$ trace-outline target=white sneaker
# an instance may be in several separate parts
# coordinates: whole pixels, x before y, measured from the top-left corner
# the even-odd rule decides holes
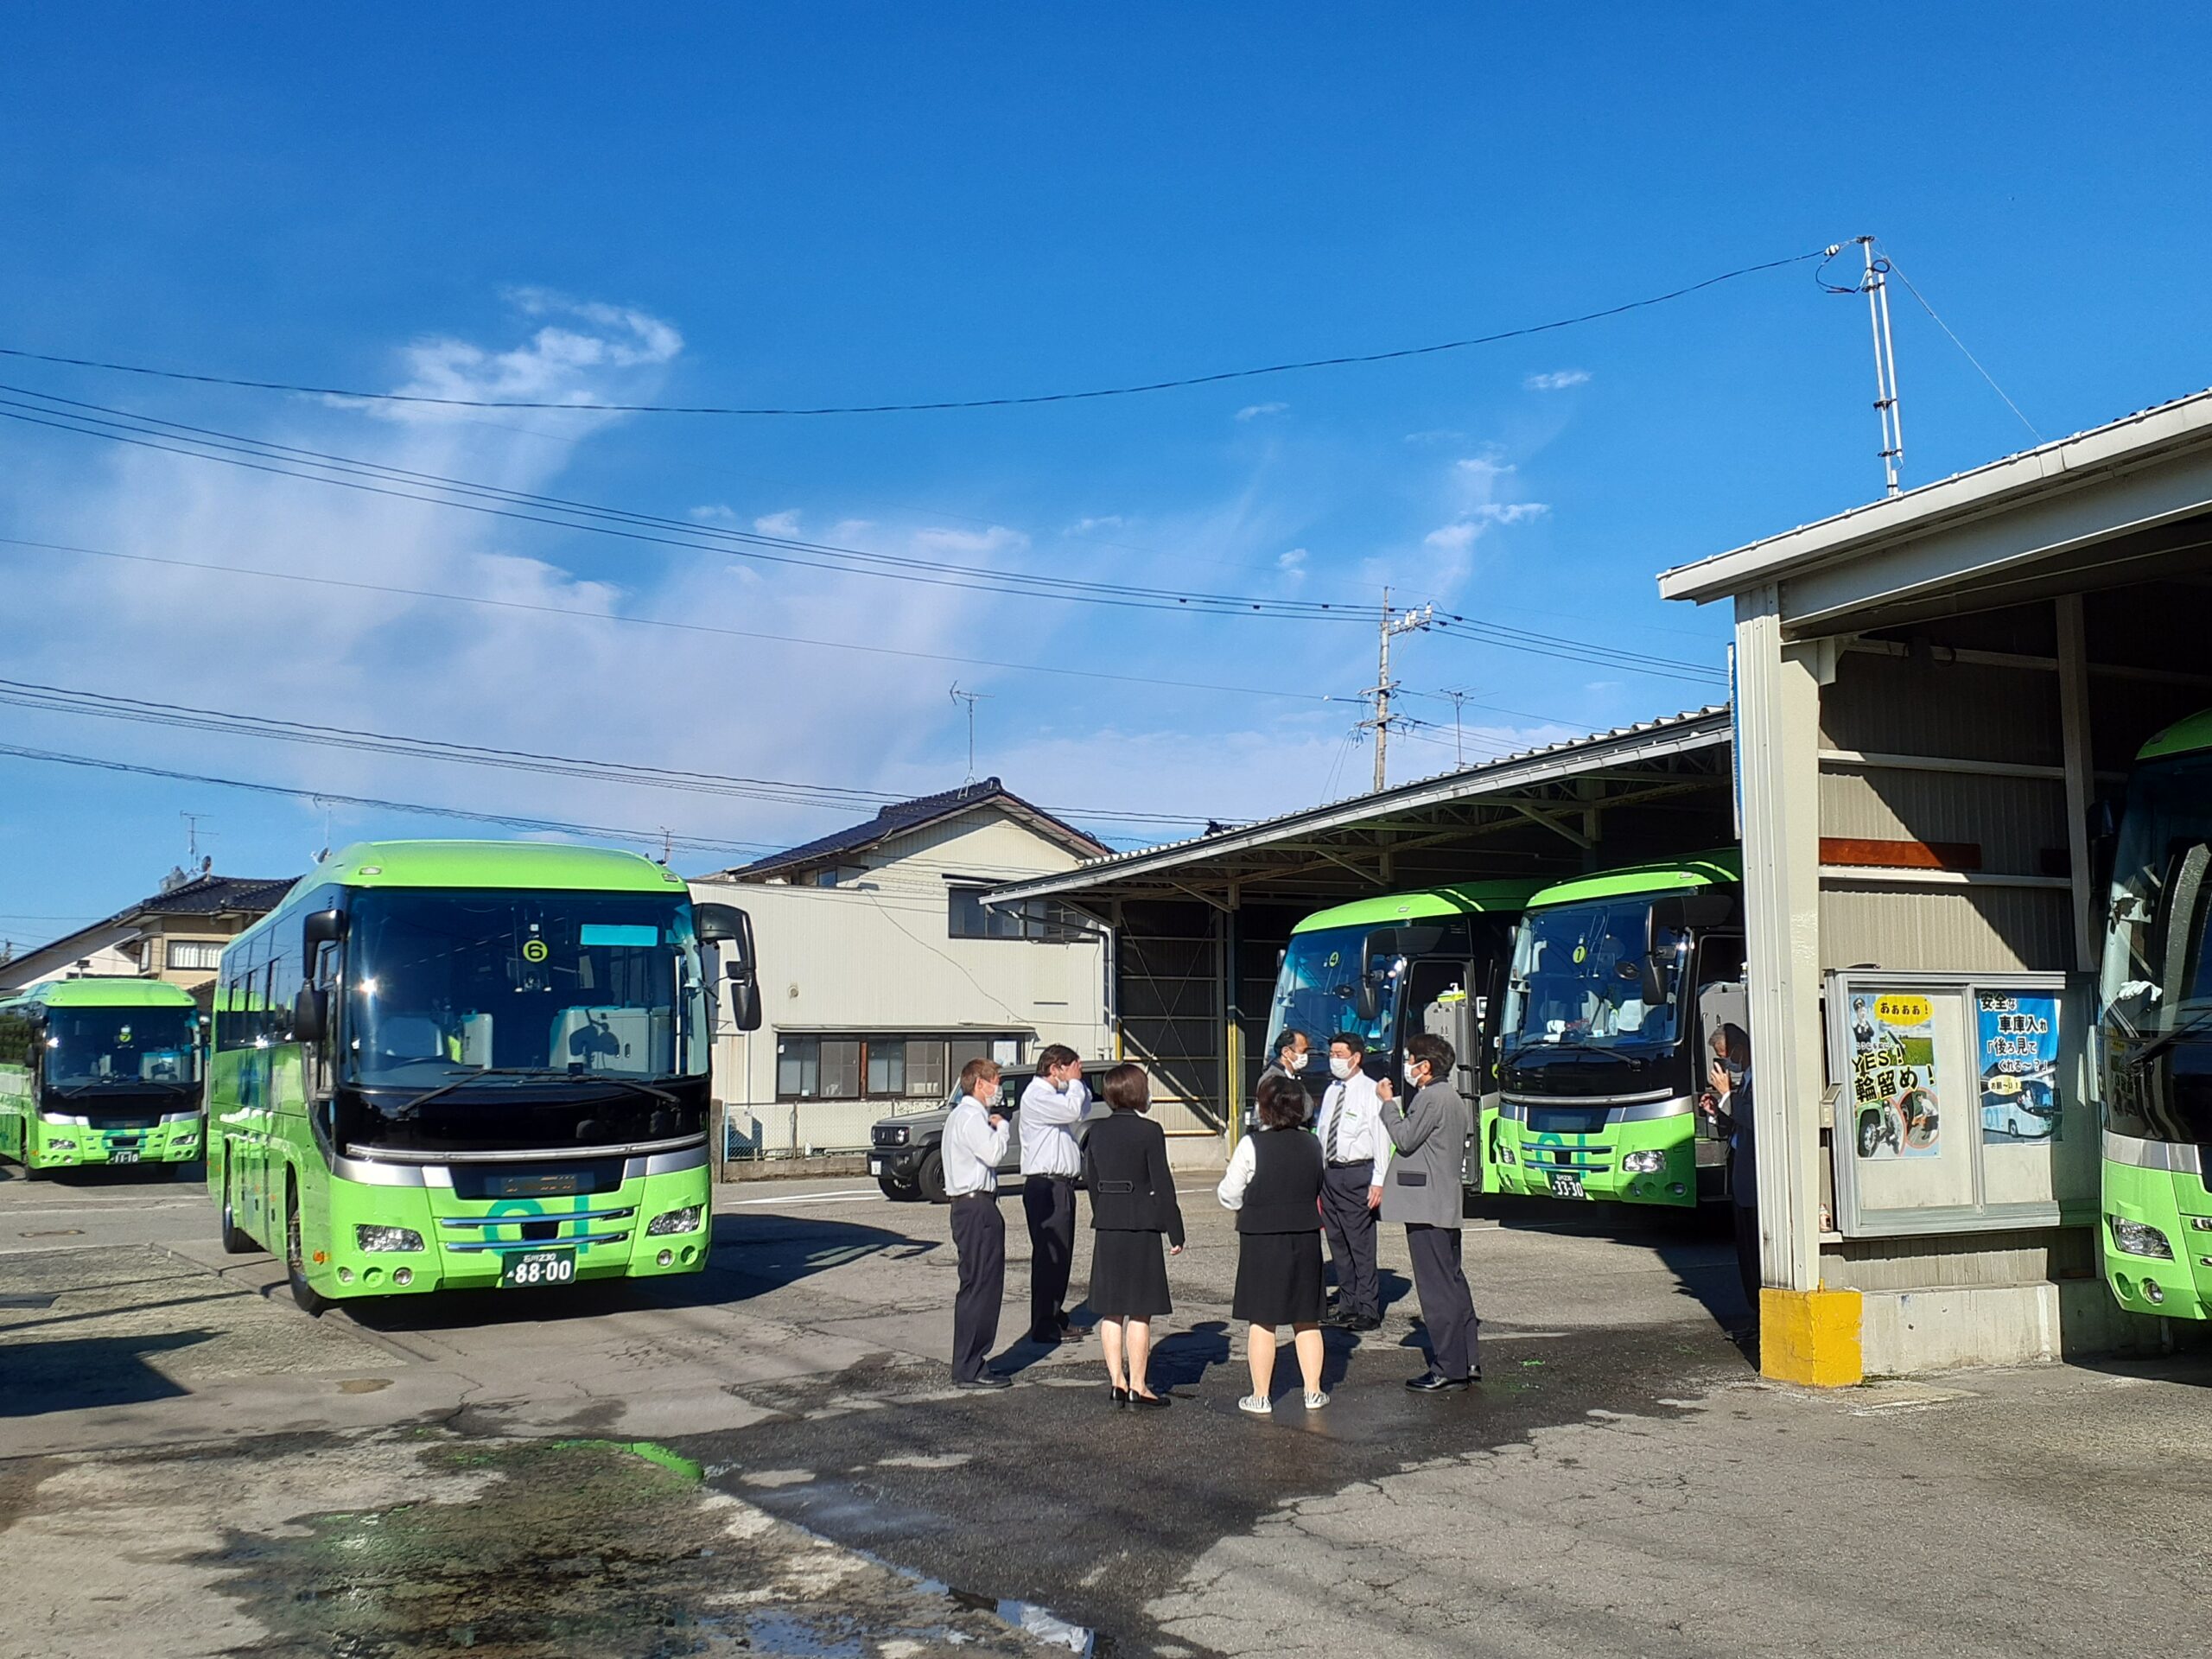
[[[1304,1395],[1305,1408],[1309,1411],[1319,1410],[1328,1404],[1331,1397],[1326,1391],[1315,1390],[1306,1392]]]
[[[1255,1394],[1242,1397],[1238,1402],[1239,1409],[1255,1414],[1271,1414],[1272,1408],[1270,1401],[1265,1396]]]

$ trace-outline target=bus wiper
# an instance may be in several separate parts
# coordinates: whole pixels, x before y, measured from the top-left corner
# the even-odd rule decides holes
[[[170,1080],[122,1077],[98,1077],[65,1088],[48,1090],[49,1093],[56,1099],[72,1099],[93,1090],[127,1089],[134,1091],[159,1090],[181,1093],[188,1092],[188,1085]]]
[[[671,1106],[680,1103],[673,1094],[632,1078],[578,1068],[547,1067],[491,1067],[470,1071],[469,1077],[504,1077],[537,1080],[582,1081],[612,1084]]]
[[[2120,1062],[2126,1066],[2139,1065],[2178,1042],[2212,1027],[2212,1008],[2203,1008],[2185,1019],[2173,1027],[2140,1042],[2123,1052]]]

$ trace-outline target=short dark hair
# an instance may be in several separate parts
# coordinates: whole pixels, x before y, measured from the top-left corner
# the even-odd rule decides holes
[[[1123,1062],[1116,1065],[1106,1073],[1101,1083],[1101,1094],[1115,1112],[1132,1111],[1141,1114],[1148,1110],[1150,1098],[1148,1079],[1142,1067],[1133,1063]]]
[[[1286,1076],[1272,1075],[1262,1079],[1256,1094],[1255,1116],[1262,1127],[1270,1129],[1294,1128],[1306,1122],[1310,1100],[1303,1084]]]
[[[1331,1039],[1332,1046],[1340,1043],[1344,1045],[1356,1054],[1363,1057],[1367,1052],[1366,1039],[1356,1032],[1344,1031],[1336,1033]]]
[[[1438,1035],[1424,1032],[1410,1037],[1406,1043],[1405,1051],[1408,1060],[1425,1061],[1430,1065],[1433,1080],[1441,1080],[1451,1072],[1456,1058],[1455,1050],[1448,1041]]]
[[[1305,1040],[1310,1049],[1311,1040],[1303,1031],[1294,1027],[1286,1027],[1277,1034],[1270,1046],[1269,1053],[1278,1056],[1287,1049],[1294,1050],[1298,1041]]]
[[[1052,1067],[1065,1065],[1077,1061],[1080,1058],[1075,1051],[1065,1045],[1054,1044],[1044,1047],[1036,1057],[1036,1067],[1039,1077]]]
[[[976,1083],[982,1080],[999,1078],[1001,1068],[995,1060],[979,1056],[967,1060],[960,1075],[959,1088],[963,1097],[974,1095]]]

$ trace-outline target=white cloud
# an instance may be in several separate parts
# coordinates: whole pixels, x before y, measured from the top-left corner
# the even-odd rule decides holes
[[[1300,547],[1289,550],[1277,556],[1276,567],[1287,585],[1293,587],[1302,585],[1306,577],[1309,556],[1307,549]]]
[[[1463,481],[1486,491],[1495,486],[1497,480],[1515,470],[1513,465],[1492,454],[1461,458],[1454,463],[1454,471]]]
[[[1463,520],[1442,526],[1429,532],[1423,539],[1423,545],[1435,551],[1449,554],[1465,554],[1482,533],[1483,525]]]
[[[760,534],[785,537],[796,537],[801,531],[801,516],[798,509],[785,509],[776,512],[754,518],[752,528]]]
[[[697,523],[717,525],[736,524],[739,516],[734,510],[726,504],[707,504],[695,506],[689,510],[687,517]]]
[[[1078,536],[1089,535],[1101,530],[1116,530],[1125,527],[1126,521],[1123,516],[1116,514],[1086,517],[1077,519],[1069,533]]]
[[[1290,405],[1282,402],[1269,402],[1244,406],[1238,410],[1235,417],[1238,422],[1249,422],[1256,419],[1281,415],[1288,411]]]
[[[1535,502],[1493,503],[1480,504],[1473,510],[1478,515],[1487,521],[1502,524],[1510,524],[1542,516],[1549,512],[1548,504]]]
[[[1580,369],[1568,369],[1529,375],[1523,381],[1524,389],[1544,391],[1562,390],[1586,384],[1592,378],[1589,372]]]
[[[915,532],[912,539],[917,547],[934,553],[959,555],[971,558],[981,558],[1005,551],[1027,550],[1031,541],[1026,533],[1003,526],[995,525],[982,531],[930,527]]]

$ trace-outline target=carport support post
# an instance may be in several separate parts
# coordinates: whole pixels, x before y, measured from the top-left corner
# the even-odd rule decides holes
[[[1819,1281],[1819,1109],[1823,1084],[1819,952],[1820,647],[1784,643],[1778,588],[1770,584],[1737,596],[1737,756],[1742,781],[1745,920],[1753,1058],[1757,1185],[1761,1243],[1761,1368],[1769,1377],[1805,1384],[1845,1386],[1861,1380],[1859,1298],[1856,1293],[1824,1291]]]

